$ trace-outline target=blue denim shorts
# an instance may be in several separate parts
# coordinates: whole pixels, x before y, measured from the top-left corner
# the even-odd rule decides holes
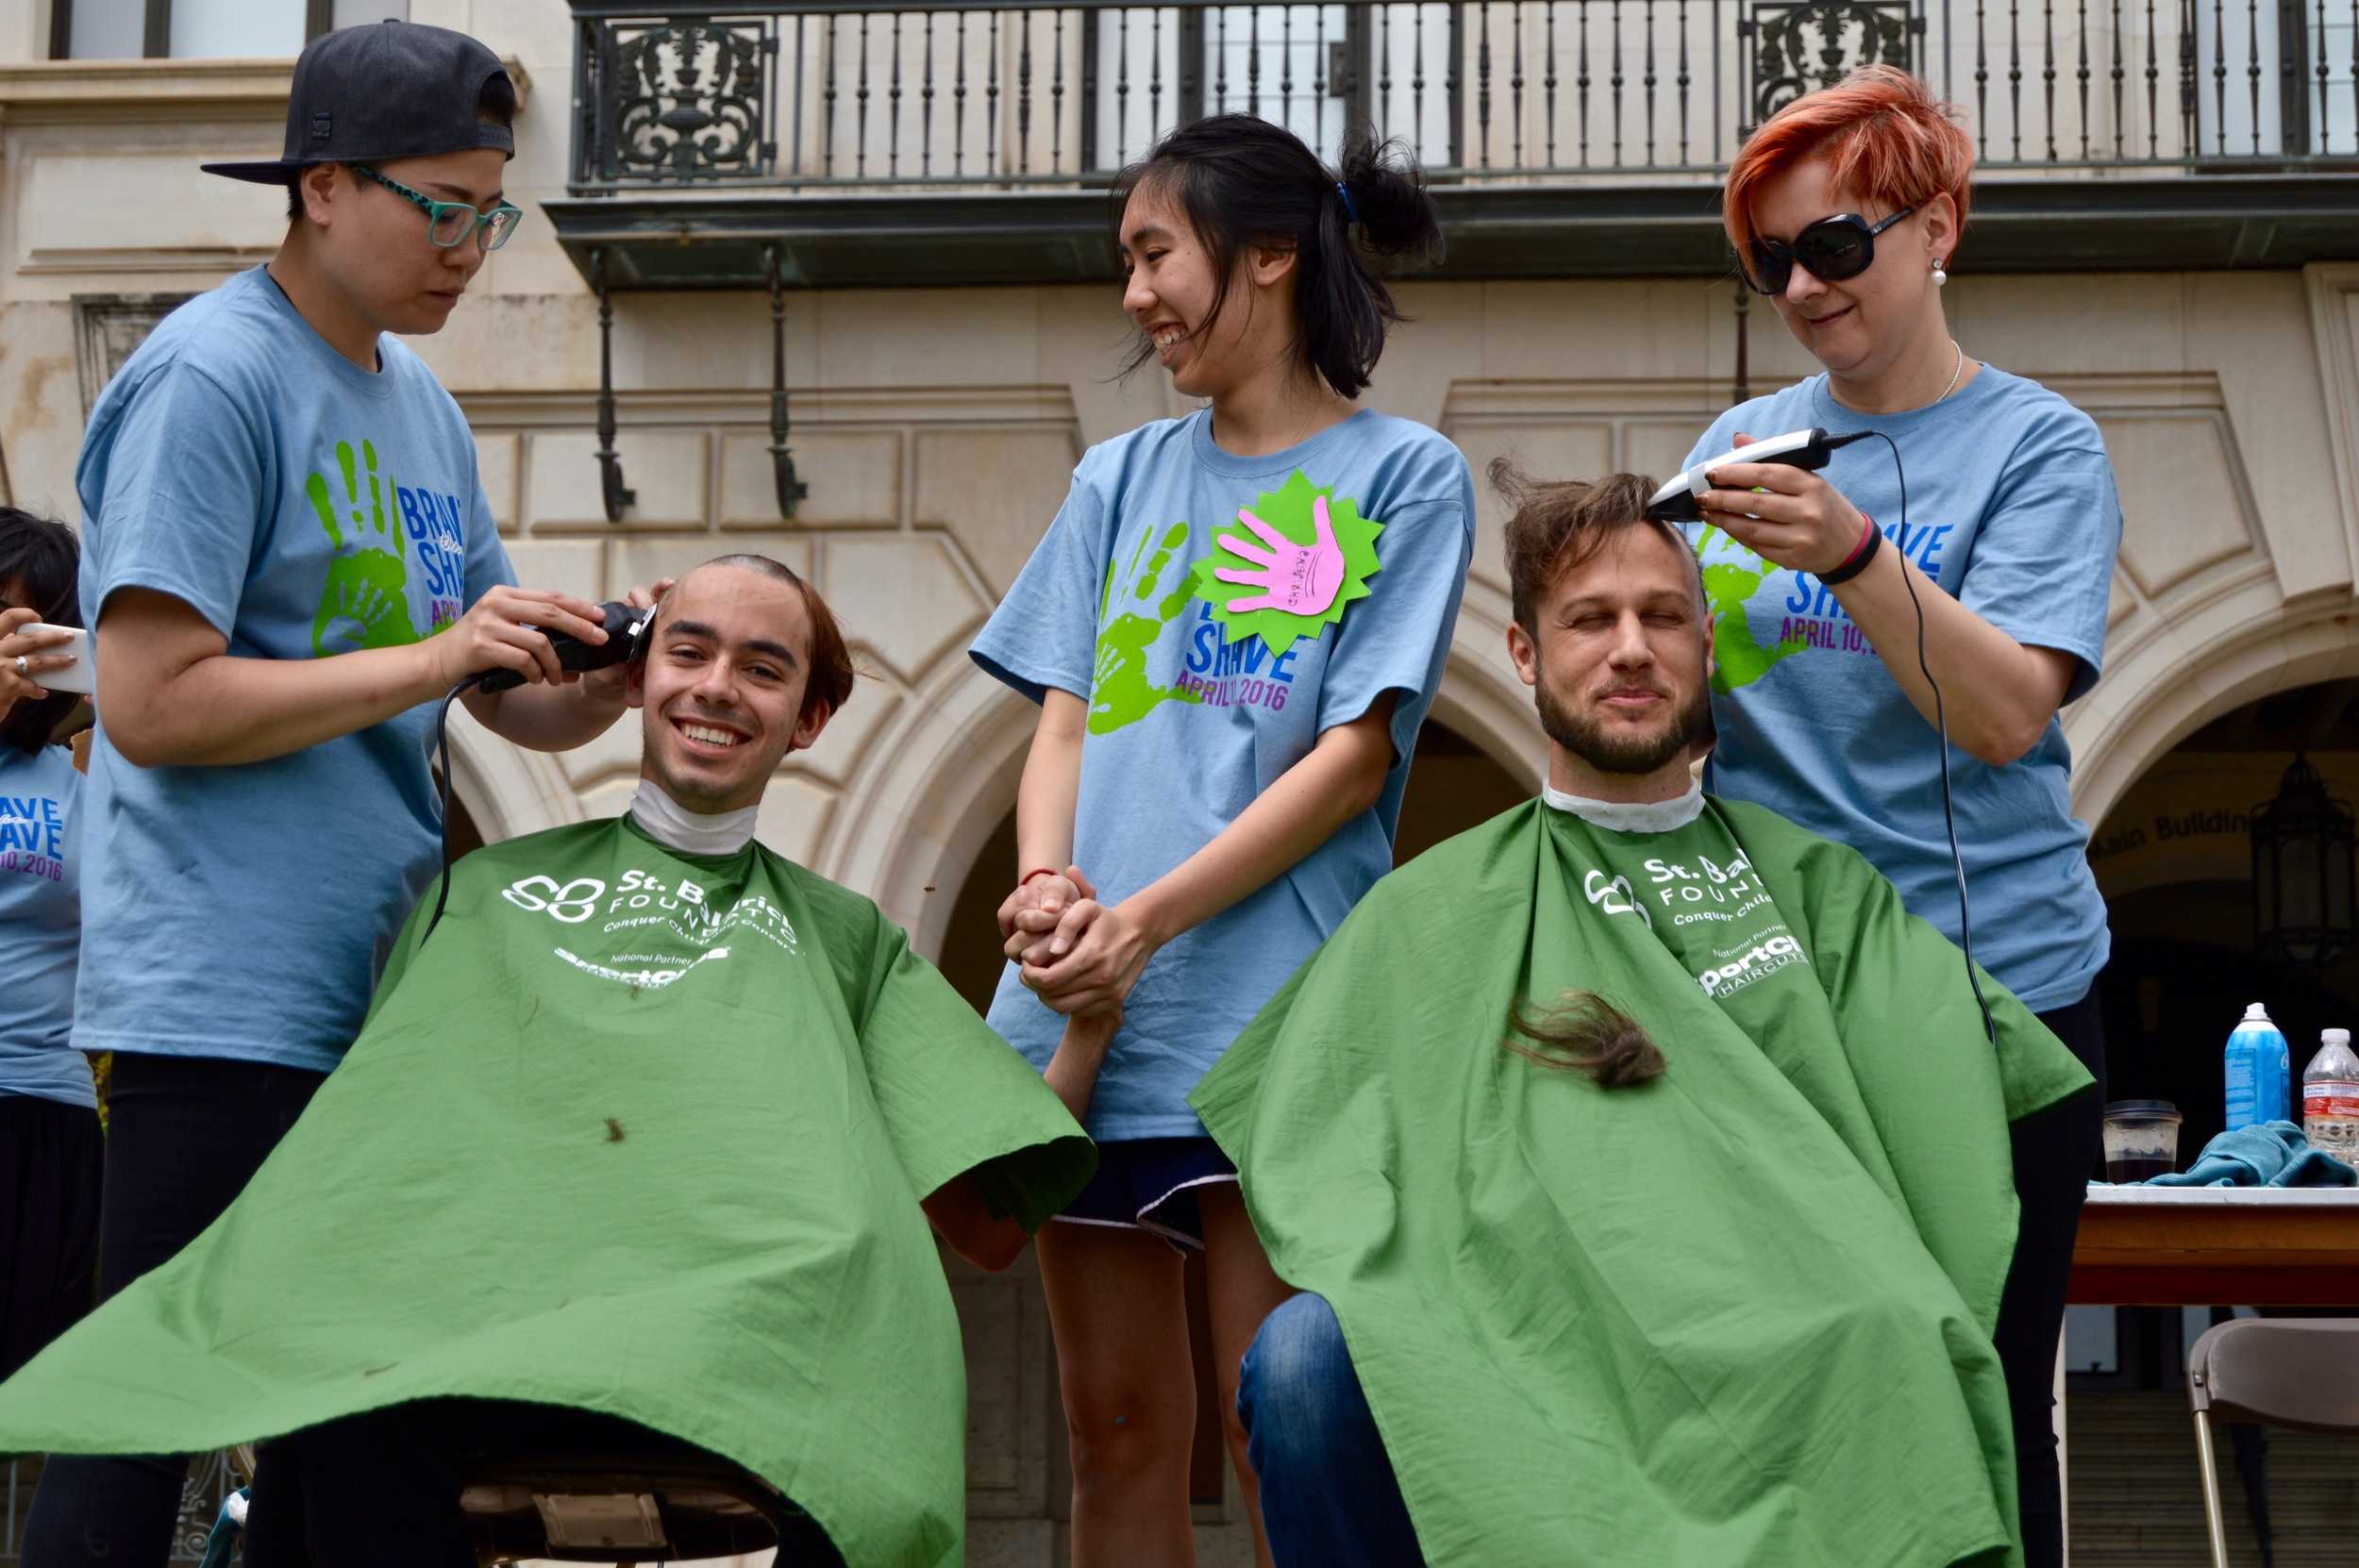
[[[1210,1137],[1176,1137],[1099,1143],[1096,1171],[1088,1184],[1057,1218],[1071,1223],[1146,1230],[1180,1247],[1202,1249],[1204,1239],[1198,1191],[1208,1184],[1238,1181],[1236,1169]]]

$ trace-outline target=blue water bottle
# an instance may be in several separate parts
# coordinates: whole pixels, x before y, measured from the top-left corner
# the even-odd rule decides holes
[[[2230,1035],[2225,1053],[2226,1128],[2230,1130],[2286,1117],[2291,1078],[2287,1043],[2259,1002],[2250,1005],[2244,1018]]]

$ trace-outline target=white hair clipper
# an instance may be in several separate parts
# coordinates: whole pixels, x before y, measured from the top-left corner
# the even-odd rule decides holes
[[[1649,502],[1645,512],[1649,519],[1677,523],[1702,521],[1698,498],[1713,488],[1707,475],[1720,467],[1741,463],[1782,464],[1813,472],[1824,468],[1833,450],[1865,438],[1869,431],[1833,437],[1824,428],[1811,427],[1754,442],[1693,466],[1662,486]]]

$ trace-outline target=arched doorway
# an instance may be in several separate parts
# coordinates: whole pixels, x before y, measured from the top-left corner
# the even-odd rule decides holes
[[[465,801],[454,792],[450,799],[444,832],[450,859],[454,862],[485,844],[486,841]]]
[[[2317,1046],[2320,1028],[2359,1024],[2359,954],[2348,954],[2324,968],[2307,968],[2256,952],[2249,819],[2253,807],[2273,797],[2299,747],[2342,799],[2359,799],[2359,677],[2301,686],[2238,706],[2208,721],[2153,761],[2122,794],[2092,835],[2089,859],[2108,905],[2114,954],[2100,982],[2108,1043],[2112,1098],[2169,1098],[2182,1109],[2182,1154],[2194,1152],[2223,1125],[2220,1049],[2247,1003],[2263,1001],[2290,1042],[2296,1073]]]
[[[2223,1044],[2248,1003],[2262,1001],[2287,1039],[2296,1078],[2326,1028],[2359,1022],[2359,954],[2313,969],[2257,950],[2250,824],[2252,808],[2274,797],[2298,745],[2338,797],[2359,801],[2359,678],[2345,676],[2302,685],[2217,710],[2121,786],[2091,839],[2088,857],[2108,907],[2113,954],[2098,983],[2106,1036],[2110,1097],[2167,1099],[2180,1109],[2183,1167],[2224,1125]],[[2127,1561],[2119,1522],[2134,1512],[2136,1561],[2200,1560],[2204,1526],[2182,1481],[2193,1453],[2183,1425],[2184,1347],[2215,1316],[2209,1309],[2073,1308],[2066,1332],[2074,1560]],[[2280,1561],[2296,1560],[2307,1541],[2331,1539],[2340,1490],[2331,1453],[2294,1434],[2273,1434],[2265,1447],[2251,1428],[2237,1436],[2228,1476],[2259,1477]],[[2232,1504],[2231,1537],[2246,1538],[2254,1516]]]

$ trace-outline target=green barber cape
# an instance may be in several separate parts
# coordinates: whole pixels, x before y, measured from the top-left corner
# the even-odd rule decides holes
[[[728,858],[677,855],[622,818],[560,828],[475,852],[457,866],[445,916],[426,940],[429,895],[409,923],[359,1041],[235,1205],[174,1259],[135,1282],[0,1387],[0,1452],[202,1452],[424,1396],[468,1395],[579,1407],[629,1418],[738,1461],[811,1512],[855,1568],[962,1561],[965,1379],[957,1316],[919,1198],[970,1170],[995,1207],[1032,1228],[1070,1199],[1095,1164],[1091,1145],[1036,1074],[979,1019],[874,905],[754,843]]]
[[[1665,833],[1613,832],[1535,801],[1440,846],[1381,880],[1200,1084],[1191,1102],[1241,1171],[1245,1199],[1280,1276],[1333,1305],[1430,1563],[1488,1568],[1782,1568],[1824,1564],[1906,1568],[2019,1560],[2006,1394],[1990,1336],[2016,1232],[2007,1124],[2091,1081],[2065,1046],[1985,976],[2000,1045],[1990,1047],[1956,947],[1917,919],[1865,859],[1756,808],[1707,799],[1697,820]],[[1549,1008],[1573,989],[1599,993],[1643,1024],[1668,1061],[1660,1080],[1614,1092],[1501,1048],[1514,1004]]]

